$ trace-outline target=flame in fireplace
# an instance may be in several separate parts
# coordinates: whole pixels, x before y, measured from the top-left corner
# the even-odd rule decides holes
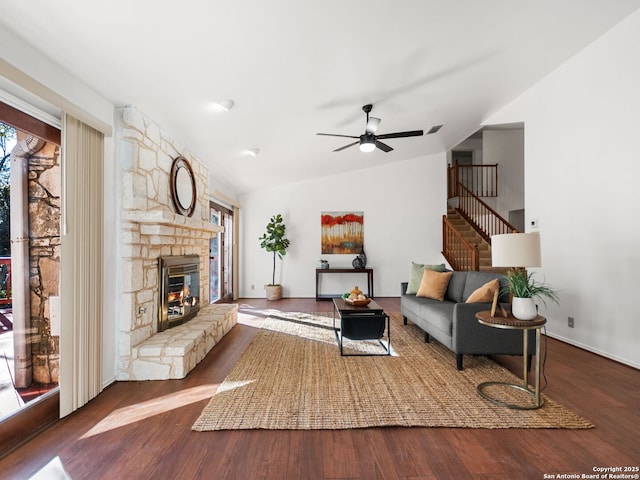
[[[168,301],[171,302],[178,301],[181,306],[185,304],[195,306],[197,303],[197,297],[191,297],[190,290],[189,286],[184,286],[182,290],[178,292],[172,292],[168,293]]]
[[[161,257],[159,261],[160,268],[159,281],[159,288],[161,296],[158,320],[158,331],[163,331],[185,322],[192,318],[198,310],[200,305],[198,293],[199,289],[199,261],[197,255],[188,256]]]

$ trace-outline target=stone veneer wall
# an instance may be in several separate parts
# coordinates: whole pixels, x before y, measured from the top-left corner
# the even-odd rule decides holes
[[[208,171],[203,165],[156,125],[132,107],[124,107],[117,112],[116,125],[116,147],[122,175],[121,246],[121,295],[113,301],[118,301],[118,351],[117,380],[140,379],[138,375],[133,375],[132,349],[157,332],[156,322],[158,309],[158,258],[162,256],[195,254],[200,256],[200,296],[203,307],[207,304],[209,288],[209,240],[216,235],[209,227]],[[177,156],[182,156],[190,162],[196,179],[197,203],[193,217],[188,218],[175,213],[171,200],[169,180],[172,163]]]
[[[59,336],[52,335],[51,326],[51,308],[50,298],[59,296],[60,257],[61,239],[60,235],[61,187],[60,150],[58,146],[44,142],[43,148],[28,157],[28,193],[29,225],[30,301],[31,341],[33,376],[33,382],[46,384],[59,383]]]
[[[20,334],[18,330],[13,333],[24,338],[16,339],[16,343],[27,344],[30,358],[27,364],[31,366],[32,373],[29,378],[15,380],[19,387],[27,387],[33,382],[40,384],[57,384],[59,380],[59,361],[60,353],[59,336],[53,334],[51,324],[52,312],[51,303],[53,298],[59,296],[60,256],[61,239],[60,234],[61,188],[60,147],[19,130],[15,132],[17,142],[11,153],[12,168],[21,168],[26,164],[27,182],[27,191],[22,193],[26,195],[28,212],[26,219],[28,234],[29,288],[29,300],[27,329]]]

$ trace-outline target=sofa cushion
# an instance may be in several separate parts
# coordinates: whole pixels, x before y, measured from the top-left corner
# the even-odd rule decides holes
[[[496,291],[498,291],[500,287],[499,279],[495,278],[478,288],[467,298],[466,303],[471,303],[492,302]]]
[[[422,281],[416,295],[418,297],[424,297],[431,298],[436,300],[443,301],[448,284],[453,272],[436,272],[426,268],[423,273]]]
[[[450,347],[450,341],[446,342],[446,337],[450,339],[452,330],[452,321],[454,310],[456,304],[449,302],[444,302],[424,297],[418,297],[414,295],[403,295],[401,298],[401,308],[402,314],[425,331],[430,331],[433,335],[436,330],[443,333],[434,336],[440,341]]]
[[[423,303],[420,308],[420,315],[423,322],[445,334],[449,337],[452,335],[452,322],[454,309],[456,304],[449,302],[440,302],[432,299],[428,299],[428,302]],[[424,330],[431,330],[428,328]]]
[[[422,279],[424,270],[427,269],[440,272],[445,272],[446,268],[444,264],[433,265],[425,264],[419,264],[412,261],[411,273],[406,292],[406,294],[416,294],[420,286]]]
[[[457,303],[463,302],[463,295],[467,272],[465,271],[454,271],[449,283],[445,296],[445,300],[451,301]]]
[[[501,275],[492,272],[472,271],[467,271],[466,279],[462,296],[462,300],[459,302],[464,302],[475,290],[481,287],[488,282],[495,279],[500,279]]]

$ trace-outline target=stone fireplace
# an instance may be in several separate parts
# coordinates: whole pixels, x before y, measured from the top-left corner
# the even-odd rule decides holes
[[[209,283],[209,241],[224,229],[209,222],[208,169],[132,106],[119,109],[116,125],[116,140],[121,176],[120,246],[119,267],[120,271],[117,338],[117,381],[183,378],[236,322],[237,305],[208,305]],[[171,200],[170,181],[172,162],[179,155],[188,160],[192,168],[197,197],[193,215],[189,217],[177,212]],[[162,292],[161,280],[164,265],[168,270],[169,282]],[[167,324],[160,326],[159,312],[166,310]]]
[[[200,265],[199,257],[195,255],[160,257],[159,262],[159,302],[157,331],[160,332],[184,323],[196,315],[200,307],[199,269]]]

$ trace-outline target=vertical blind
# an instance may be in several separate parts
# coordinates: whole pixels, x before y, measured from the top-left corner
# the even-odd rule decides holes
[[[103,175],[104,139],[103,134],[68,114],[63,116],[62,165],[63,169],[61,264],[60,406],[60,416],[64,417],[85,404],[101,392],[102,352],[102,303],[103,209]]]

